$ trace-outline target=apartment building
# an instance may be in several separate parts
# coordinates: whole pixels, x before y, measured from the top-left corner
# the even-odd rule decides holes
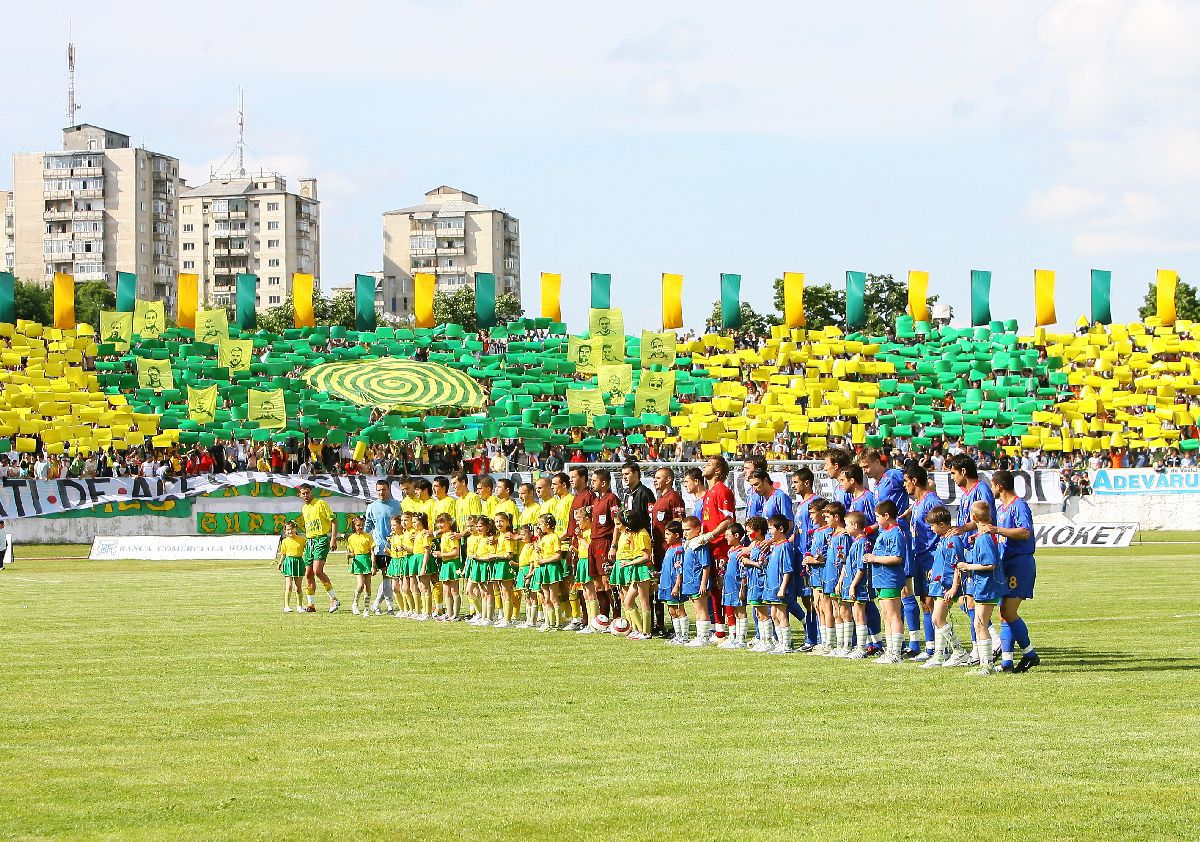
[[[438,290],[452,292],[464,285],[473,283],[476,272],[489,272],[495,274],[497,295],[504,293],[520,294],[519,220],[502,210],[481,205],[477,196],[456,188],[443,185],[425,193],[425,203],[384,213],[384,269],[380,294],[384,304],[384,312],[399,316],[413,313],[413,275],[419,272],[436,273]]]
[[[15,267],[15,252],[13,202],[13,195],[11,191],[0,191],[0,220],[2,224],[0,228],[0,271],[14,272]]]
[[[138,296],[148,300],[163,300],[172,314],[176,308],[178,254],[176,232],[178,205],[179,164],[177,158],[131,146],[129,136],[86,123],[64,128],[62,151],[14,154],[12,202],[14,268],[20,279],[50,281],[56,273],[72,274],[77,282],[105,281],[115,290],[118,271],[135,272],[139,280]]]
[[[201,300],[218,306],[234,302],[236,275],[247,273],[258,276],[257,306],[265,308],[282,304],[291,293],[293,272],[309,273],[320,277],[319,205],[316,178],[299,179],[299,193],[288,193],[286,179],[275,172],[221,177],[182,192],[180,203],[180,245],[178,271],[199,274]]]

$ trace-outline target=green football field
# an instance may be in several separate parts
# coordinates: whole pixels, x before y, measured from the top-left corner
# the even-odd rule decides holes
[[[140,838],[353,837],[384,834],[413,838],[708,839],[719,833],[754,838],[1110,839],[1200,837],[1196,783],[1200,778],[1200,544],[1144,544],[1130,549],[1041,553],[1037,599],[1025,614],[1044,665],[1023,676],[969,677],[964,670],[930,670],[796,655],[781,657],[570,635],[334,615],[284,615],[279,611],[281,583],[272,563],[100,563],[60,559],[86,548],[25,548],[18,564],[0,576],[0,837]],[[339,572],[334,581],[348,598],[351,576]]]

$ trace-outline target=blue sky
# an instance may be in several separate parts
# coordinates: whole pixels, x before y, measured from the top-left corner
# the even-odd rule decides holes
[[[1200,241],[1200,98],[1199,4],[1153,1],[821,3],[608,2],[602,9],[569,3],[445,0],[439,4],[342,2],[335,16],[295,4],[261,2],[204,13],[156,3],[62,4],[50,15],[29,5],[6,12],[6,110],[0,155],[57,147],[65,110],[65,22],[71,18],[77,50],[79,119],[131,134],[137,142],[177,157],[194,184],[234,148],[238,86],[245,88],[250,163],[279,170],[290,179],[317,176],[322,200],[322,282],[331,286],[382,264],[382,211],[414,203],[439,183],[464,188],[521,219],[524,304],[537,310],[539,271],[563,272],[565,316],[574,329],[586,322],[588,272],[609,271],[629,328],[658,325],[660,273],[685,274],[685,322],[698,328],[718,294],[720,272],[741,273],[744,300],[768,309],[771,280],[785,270],[805,272],[809,283],[843,283],[845,269],[903,274],[913,268],[931,271],[931,290],[968,319],[970,269],[993,270],[993,316],[1031,323],[1033,268],[1057,270],[1059,323],[1068,325],[1087,310],[1089,268],[1112,269],[1115,318],[1131,319],[1156,268],[1173,268],[1193,284]]]

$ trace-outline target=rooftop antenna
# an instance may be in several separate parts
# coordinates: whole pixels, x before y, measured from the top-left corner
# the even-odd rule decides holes
[[[238,173],[239,177],[245,177],[246,173],[244,164],[245,142],[244,101],[243,89],[239,86],[238,140],[237,146],[238,162]]]
[[[69,40],[67,52],[68,84],[67,127],[75,126],[76,113],[79,108],[75,99],[75,51],[73,40]],[[69,39],[72,37],[69,29]]]

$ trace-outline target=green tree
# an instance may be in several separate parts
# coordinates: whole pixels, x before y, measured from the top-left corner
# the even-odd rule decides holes
[[[438,292],[434,294],[434,319],[436,324],[459,324],[468,332],[478,331],[474,288],[469,285],[459,288],[454,293]],[[524,311],[519,298],[511,293],[504,293],[496,297],[496,310],[497,324],[504,325],[524,317]]]
[[[17,280],[14,285],[15,311],[17,318],[35,321],[44,325],[53,325],[53,293],[49,286],[34,282]]]
[[[873,336],[885,335],[893,329],[897,318],[907,312],[908,292],[906,283],[897,280],[890,274],[867,274],[864,292],[864,301],[867,318],[866,326],[855,330]],[[808,329],[820,329],[831,325],[850,333],[846,323],[846,289],[836,289],[824,283],[805,287],[803,295],[806,320]],[[784,290],[782,277],[774,280],[774,305],[781,315],[784,311]],[[938,300],[938,296],[930,296],[927,300],[930,307]]]
[[[313,306],[315,320],[318,325],[343,326],[351,329],[355,328],[354,293],[350,290],[341,290],[331,298],[314,297]],[[295,325],[294,299],[290,294],[281,304],[259,312],[257,316],[257,324],[260,329],[279,334],[286,330],[293,329]],[[227,307],[231,324],[235,322],[235,308]]]
[[[758,313],[748,302],[741,302],[740,306],[742,326],[736,331],[739,336],[747,337],[757,342],[770,338],[772,326],[780,324],[780,319],[776,316]],[[721,301],[714,302],[712,311],[705,326],[707,332],[722,332],[722,318]]]
[[[77,284],[75,288],[75,313],[77,322],[88,324],[99,330],[100,310],[113,310],[116,305],[115,293],[109,288],[107,283],[100,281],[91,281]]]
[[[1183,320],[1200,321],[1200,298],[1197,293],[1197,288],[1180,279],[1177,285],[1175,298],[1177,318]],[[1157,314],[1157,291],[1155,282],[1150,282],[1143,302],[1138,311],[1140,319],[1144,319]]]

